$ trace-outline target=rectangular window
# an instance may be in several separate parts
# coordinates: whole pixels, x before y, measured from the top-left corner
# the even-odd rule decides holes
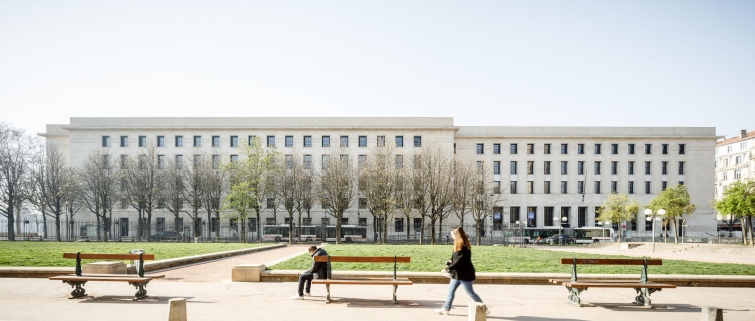
[[[493,144],[493,154],[499,154],[501,153],[500,146],[502,145],[498,144]]]
[[[402,218],[395,218],[394,228],[394,232],[404,232],[404,219]]]
[[[183,147],[183,136],[182,136],[178,135],[180,136],[175,136],[175,147]]]
[[[275,136],[269,135],[271,136],[267,136],[267,147],[274,147],[276,145],[275,142]]]
[[[124,155],[126,154],[120,156],[120,169],[126,169],[128,165],[128,155]]]
[[[238,137],[239,136],[230,136],[230,147],[238,147],[238,141],[239,143]]]
[[[578,144],[577,147],[577,153],[580,154],[584,154],[584,144]]]
[[[561,207],[561,217],[560,222],[561,226],[566,227],[571,227],[570,224],[570,207]]]
[[[193,136],[193,147],[201,147],[201,136]]]
[[[362,209],[366,209],[367,207],[367,202],[366,198],[359,198],[358,201],[358,208]]]
[[[323,170],[328,168],[329,161],[330,157],[329,155],[322,155],[321,160],[321,167]]]
[[[293,147],[293,136],[285,136],[284,142],[284,146],[287,147]]]
[[[651,182],[649,181],[645,181],[645,194],[651,194]]]
[[[613,175],[617,175],[618,173],[618,162],[616,161],[612,161],[611,164],[611,174]]]
[[[560,184],[561,182],[560,188],[561,186],[561,194],[568,194],[567,181],[561,181]]]
[[[534,154],[534,144],[527,144],[527,154]]]
[[[285,164],[286,168],[292,168],[293,166],[293,155],[287,154],[289,155],[285,155]]]
[[[567,161],[561,161],[561,173],[562,175],[566,175],[567,173]]]
[[[662,163],[661,174],[663,175],[667,175],[667,167],[668,163],[667,161],[663,161]]]
[[[510,144],[510,154],[517,154],[517,144]]]
[[[367,137],[365,136],[359,136],[358,139],[358,146],[361,147],[367,147]]]
[[[601,194],[601,182],[599,181],[595,181],[594,184],[594,193],[597,194]]]
[[[628,144],[628,154],[635,154],[635,144]]]
[[[534,194],[534,182],[532,181],[528,181],[527,184],[527,193],[530,194]]]
[[[594,161],[594,174],[596,175],[600,175],[601,173],[601,163],[600,161],[596,161],[595,163]]]
[[[414,136],[414,147],[421,147],[422,145],[422,140],[421,136]]]
[[[634,175],[634,161],[629,161],[628,164],[628,174],[630,175]]]
[[[534,161],[528,161],[527,164],[527,174],[530,175],[534,174]]]
[[[550,175],[551,173],[551,162],[549,161],[544,161],[544,174],[546,175]]]
[[[544,144],[544,154],[551,154],[551,144]]]
[[[476,161],[476,168],[479,174],[480,173],[481,173],[483,169],[483,161]]]
[[[494,175],[499,175],[500,173],[500,161],[494,161],[493,164],[493,169]]]
[[[544,207],[544,225],[547,226],[557,226],[559,222],[560,223],[558,218],[554,216],[554,207]]]
[[[685,162],[679,162],[678,165],[678,174],[681,175],[685,175],[685,174],[684,168]]]
[[[358,166],[360,167],[364,166],[366,161],[367,155],[358,155]]]
[[[311,168],[312,160],[312,155],[308,154],[304,154],[306,155],[303,155],[303,165],[305,169],[309,169]]]
[[[618,182],[616,181],[612,181],[611,184],[611,193],[613,194],[617,194],[617,186]]]
[[[303,148],[304,147],[312,147],[312,136],[304,136]]]
[[[645,154],[651,154],[652,150],[652,145],[650,144],[645,144]]]
[[[349,147],[349,137],[347,136],[340,136],[340,147]]]
[[[666,190],[667,186],[667,181],[662,181],[661,184],[661,190],[664,191]]]
[[[578,161],[578,165],[577,174],[580,175],[584,175],[584,161]]]
[[[632,194],[636,193],[634,191],[634,181],[629,181],[628,184],[628,194]]]
[[[267,198],[266,203],[266,207],[267,209],[271,209],[276,208],[275,198]],[[273,223],[274,225],[274,220]]]
[[[510,161],[510,174],[514,175],[517,174],[517,161]]]
[[[138,146],[141,147],[146,147],[147,144],[147,140],[146,136],[138,136]]]
[[[685,154],[686,145],[684,144],[679,144],[679,154],[681,155]]]
[[[578,194],[585,194],[584,183],[584,181],[578,181]]]
[[[403,147],[403,136],[396,136],[395,139],[395,143],[396,147]]]
[[[213,136],[212,135],[211,140],[212,147],[220,147],[220,136]]]
[[[182,168],[183,162],[183,155],[175,155],[175,159],[176,167],[181,168]]]
[[[551,193],[550,182],[551,181],[544,181],[544,194],[549,194]]]
[[[587,207],[578,207],[578,227],[584,227],[586,226],[587,216]]]
[[[216,154],[217,155],[212,155],[212,168],[216,169],[219,167],[221,160],[221,156]]]
[[[378,137],[377,135],[377,140],[376,142],[377,146],[382,147],[386,146],[385,145],[385,136],[383,135],[379,135]]]
[[[650,175],[651,173],[651,163],[650,161],[646,161],[645,164],[645,173],[646,175]]]
[[[401,155],[396,155],[395,158],[395,164],[396,168],[402,168],[403,166],[403,156]]]
[[[515,181],[511,181],[510,184],[510,194],[517,194],[517,182]]]
[[[601,146],[603,145],[599,144],[595,144],[594,149],[595,154],[598,155],[602,153]]]
[[[340,154],[340,159],[344,164],[348,164],[349,155],[343,154],[341,156]]]
[[[568,144],[561,144],[561,154],[568,154]]]
[[[254,146],[255,143],[256,145],[257,137],[256,135],[255,135],[249,135],[248,138],[248,146]]]
[[[330,136],[322,136],[321,141],[322,148],[323,147],[330,147]]]
[[[484,144],[476,144],[476,154],[484,154]]]
[[[196,168],[201,166],[202,162],[202,155],[195,154],[194,157],[193,166]]]
[[[231,163],[236,164],[238,163],[238,155],[234,154],[230,155],[230,157]]]
[[[522,222],[520,216],[520,207],[516,207],[512,206],[513,207],[509,207],[510,221],[511,224],[521,224]]]
[[[618,144],[611,144],[611,154],[615,154],[614,155],[618,154]]]
[[[493,207],[493,230],[497,231],[501,231],[503,228],[503,217],[502,212],[503,214],[503,208],[501,207]]]
[[[527,207],[527,227],[536,227],[537,219],[537,207]]]
[[[157,143],[157,147],[165,147],[165,140],[164,136],[157,136],[157,140],[156,138]]]
[[[120,147],[128,147],[128,136],[120,136]]]
[[[500,181],[493,181],[493,193],[496,194],[500,194]]]
[[[668,154],[668,144],[662,144],[662,154]]]

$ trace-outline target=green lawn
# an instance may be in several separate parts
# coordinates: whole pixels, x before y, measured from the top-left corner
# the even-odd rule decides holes
[[[34,242],[28,242],[18,241],[14,242],[0,241],[0,266],[56,267],[75,266],[75,260],[62,258],[62,253],[67,252],[98,253],[127,253],[133,249],[142,249],[149,254],[155,254],[155,259],[157,260],[189,256],[270,245],[257,243],[248,244],[238,243],[165,243],[127,242]]]
[[[560,259],[573,257],[584,258],[630,258],[625,256],[596,255],[539,250],[524,248],[493,246],[473,246],[473,262],[478,272],[556,273],[571,273],[571,265],[560,265]],[[446,260],[450,259],[452,248],[448,245],[340,245],[330,244],[323,248],[331,255],[368,256],[411,256],[411,263],[398,264],[398,271],[434,272],[442,269]],[[675,260],[663,260],[663,266],[648,266],[649,273],[654,274],[728,275],[755,275],[755,265],[710,263]],[[579,273],[622,274],[640,274],[641,266],[593,266],[585,265],[578,268]],[[333,270],[371,270],[392,271],[394,264],[364,263],[333,263]],[[284,262],[268,267],[277,270],[306,270],[311,264],[311,258],[306,254]]]

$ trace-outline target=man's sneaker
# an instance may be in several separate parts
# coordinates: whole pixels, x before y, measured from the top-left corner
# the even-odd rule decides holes
[[[294,296],[290,299],[296,300],[300,300],[304,297],[298,295],[298,294]]]
[[[442,308],[440,309],[435,309],[434,312],[439,314],[442,315],[448,315],[449,313],[449,311]]]
[[[306,293],[305,291],[304,296],[311,296],[311,293],[307,292]]]

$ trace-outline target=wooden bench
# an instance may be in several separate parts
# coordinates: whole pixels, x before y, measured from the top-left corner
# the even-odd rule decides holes
[[[411,285],[414,283],[407,278],[397,278],[396,274],[397,268],[397,263],[410,263],[410,257],[399,257],[395,256],[391,257],[383,256],[314,256],[314,262],[325,262],[327,267],[327,279],[313,279],[312,284],[325,284],[327,293],[326,303],[331,303],[330,288],[330,284],[351,285],[393,285],[393,303],[397,305],[397,298],[396,293],[399,285]],[[366,263],[394,263],[394,269],[393,278],[332,278],[332,272],[330,266],[330,262]]]
[[[572,272],[571,279],[549,279],[549,282],[559,285],[564,285],[570,293],[568,297],[569,301],[579,306],[581,302],[579,294],[591,287],[596,288],[634,288],[637,294],[634,304],[647,307],[651,306],[650,295],[655,292],[660,291],[664,288],[676,288],[675,285],[650,282],[647,279],[647,265],[662,265],[662,260],[658,259],[651,260],[647,259],[593,259],[561,258],[561,264],[572,264]],[[592,280],[579,282],[577,272],[577,264],[606,265],[641,265],[642,267],[640,278],[638,282],[633,282],[629,280],[611,279]]]
[[[145,275],[143,271],[143,264],[144,260],[154,260],[154,254],[86,254],[78,252],[79,253],[64,253],[62,258],[72,259],[76,259],[76,263],[75,274],[51,277],[50,280],[58,280],[70,285],[75,289],[71,293],[71,299],[87,296],[83,287],[86,282],[93,281],[126,282],[138,289],[133,300],[136,300],[148,297],[145,287],[152,279],[166,277],[163,275]],[[139,264],[138,270],[138,274],[82,274],[81,263],[81,259],[112,260],[138,260]]]

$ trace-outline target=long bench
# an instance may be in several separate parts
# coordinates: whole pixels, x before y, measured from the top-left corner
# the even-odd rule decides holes
[[[676,288],[676,285],[649,282],[647,278],[647,265],[662,265],[662,260],[658,259],[593,259],[561,258],[561,264],[572,264],[572,274],[570,279],[549,279],[549,282],[559,285],[564,285],[569,292],[568,300],[573,303],[581,307],[581,300],[578,295],[589,288],[631,288],[635,290],[637,294],[634,304],[647,307],[651,306],[650,295],[665,288]],[[618,279],[606,279],[583,281],[578,281],[577,268],[577,264],[602,265],[642,265],[641,275],[638,282]]]
[[[148,297],[147,292],[145,288],[152,279],[165,277],[165,275],[144,275],[143,264],[144,260],[154,260],[154,254],[87,254],[78,252],[76,253],[64,253],[62,258],[71,259],[76,259],[75,274],[50,277],[49,279],[63,282],[70,285],[74,289],[71,293],[70,299],[84,297],[87,295],[83,286],[89,281],[127,282],[138,289],[133,299],[136,300]],[[138,274],[82,274],[81,259],[110,260],[138,260],[139,264],[138,270]]]
[[[327,293],[326,303],[331,303],[330,284],[349,285],[393,285],[393,303],[398,304],[396,292],[399,285],[411,285],[414,283],[407,278],[397,278],[397,263],[410,263],[410,257],[401,257],[395,256],[391,257],[385,256],[314,256],[314,261],[327,263],[327,279],[313,279],[312,284],[325,284]],[[394,263],[394,269],[393,278],[358,278],[354,277],[344,278],[332,278],[331,262],[362,263]]]

